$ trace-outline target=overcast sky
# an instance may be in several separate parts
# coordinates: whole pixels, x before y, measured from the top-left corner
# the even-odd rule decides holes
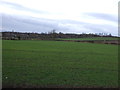
[[[5,31],[13,31],[11,30],[22,32],[40,32],[38,33],[44,32],[48,32],[54,29],[58,32],[69,33],[102,33],[100,32],[106,33],[110,33],[113,35],[118,35],[118,1],[120,0],[0,0],[0,13],[2,16],[2,25],[0,25],[0,30]]]

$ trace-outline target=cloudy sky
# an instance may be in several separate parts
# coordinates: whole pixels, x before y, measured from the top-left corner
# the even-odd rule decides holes
[[[106,33],[110,33],[115,36],[118,35],[118,1],[120,0],[0,0],[0,13],[2,16],[2,23],[0,26],[0,30],[5,31],[13,31],[11,30],[22,32],[36,32],[40,33],[43,32],[48,32],[54,29],[58,32],[69,33],[102,33],[100,32]]]

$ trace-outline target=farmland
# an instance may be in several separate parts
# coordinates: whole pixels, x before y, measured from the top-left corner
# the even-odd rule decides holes
[[[118,40],[118,38],[110,37],[96,37],[92,38],[94,37],[91,37],[87,38],[65,38],[61,40]]]
[[[118,46],[116,45],[96,44],[76,42],[72,42],[54,41],[47,41],[27,40],[3,40],[2,55],[3,61],[2,59],[3,69],[2,75],[3,83],[3,87],[118,87]]]

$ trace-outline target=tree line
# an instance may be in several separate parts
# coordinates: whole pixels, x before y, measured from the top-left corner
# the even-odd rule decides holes
[[[60,38],[78,38],[93,37],[114,37],[110,34],[104,33],[98,33],[92,34],[94,33],[85,34],[87,33],[77,34],[67,33],[63,33],[61,32],[57,33],[56,30],[51,30],[50,32],[46,33],[29,33],[17,32],[11,31],[13,32],[8,32],[6,31],[2,32],[2,39],[11,40],[31,40],[35,39],[40,40],[52,40]]]

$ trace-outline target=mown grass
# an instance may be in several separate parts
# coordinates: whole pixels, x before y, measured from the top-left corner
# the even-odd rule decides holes
[[[118,85],[118,51],[117,53],[118,47],[115,45],[96,44],[84,43],[72,42],[52,41],[28,41],[26,40],[22,41],[3,40],[3,50],[2,48],[3,54],[3,63],[3,77],[3,85],[5,86],[9,85],[18,86],[22,85],[24,88],[25,84],[27,86],[35,87],[44,86],[55,86],[82,87],[117,87]]]
[[[88,38],[65,38],[61,40],[118,40],[118,38],[108,37],[90,37]]]

